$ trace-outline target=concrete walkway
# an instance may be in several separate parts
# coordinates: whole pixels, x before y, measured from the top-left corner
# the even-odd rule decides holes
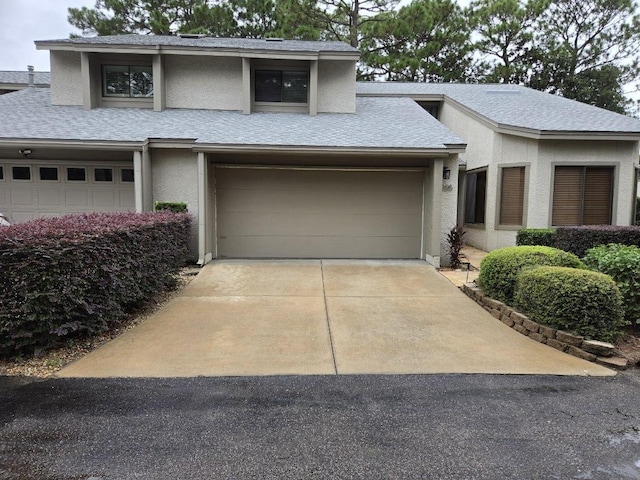
[[[139,326],[62,370],[60,377],[169,377],[314,374],[389,374],[471,373],[581,375],[614,375],[613,371],[562,353],[519,334],[495,319],[462,293],[428,264],[418,261],[229,261],[213,261],[176,297],[157,313]]]

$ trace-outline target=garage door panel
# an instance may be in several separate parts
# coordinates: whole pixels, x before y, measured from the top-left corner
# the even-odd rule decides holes
[[[22,185],[10,188],[11,194],[11,199],[10,200],[11,204],[19,206],[32,206],[36,204],[36,196],[34,187],[30,184],[22,184]]]
[[[381,259],[400,258],[416,258],[415,239],[411,237],[323,237],[301,236],[292,241],[291,236],[272,236],[268,237],[260,237],[257,243],[255,237],[229,237],[219,240],[218,250],[225,252],[225,257],[246,258],[377,258]]]
[[[375,236],[410,236],[419,237],[421,233],[421,224],[416,224],[414,215],[404,214],[385,215],[381,214],[353,214],[313,213],[298,215],[293,215],[285,213],[271,213],[267,212],[257,215],[253,213],[237,212],[219,218],[219,228],[227,236],[269,236],[273,235],[314,236],[321,236],[330,235],[338,230],[344,237],[368,236],[375,232]]]
[[[216,173],[218,256],[257,258],[279,257],[302,258],[419,258],[422,228],[423,171],[390,171],[300,170],[233,168],[217,168]]]
[[[101,190],[97,190],[93,192],[93,203],[94,207],[103,208],[111,207],[111,208],[115,207],[116,203],[116,192],[111,189],[105,189]]]
[[[247,212],[258,213],[270,211],[294,213],[305,213],[321,211],[335,213],[366,213],[372,211],[391,214],[408,211],[415,214],[420,214],[421,208],[422,192],[408,191],[385,191],[381,192],[371,191],[357,191],[349,192],[329,190],[325,191],[266,190],[232,189],[221,189],[217,191],[219,201],[225,205],[225,210],[231,212]]]
[[[54,188],[46,188],[42,187],[38,192],[38,206],[41,207],[54,206],[58,206],[62,205],[63,201],[63,194],[60,187]]]
[[[112,182],[94,181],[93,168],[114,169],[132,169],[131,163],[118,163],[111,165],[100,164],[96,166],[90,162],[64,163],[49,161],[40,161],[29,165],[33,174],[31,181],[15,180],[7,174],[0,184],[0,212],[4,213],[13,222],[18,223],[41,217],[50,217],[79,212],[135,211],[134,182],[121,181],[121,175],[115,175]],[[59,175],[59,180],[43,179],[35,173],[42,171],[42,167],[54,168],[63,173],[66,168],[82,168],[89,173],[84,182],[68,180],[67,175]],[[10,165],[0,160],[0,167],[8,173]]]
[[[77,190],[73,189],[74,190],[66,190],[66,205],[74,207],[89,207],[89,191],[86,189]]]
[[[406,191],[406,186],[411,184],[415,188],[422,189],[422,177],[418,174],[409,179],[408,172],[389,171],[327,170],[318,170],[312,169],[304,170],[266,169],[217,168],[217,182],[221,185],[232,185],[237,189],[264,189],[269,190],[282,189],[307,192],[310,188],[321,190],[344,191],[350,192],[359,190],[370,191],[393,191],[397,192]]]

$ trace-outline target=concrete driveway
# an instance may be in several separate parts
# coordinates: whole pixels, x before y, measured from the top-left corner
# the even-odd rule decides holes
[[[336,261],[320,260],[298,261],[268,261],[226,260],[209,263],[182,292],[148,320],[61,371],[60,377],[168,377],[321,374],[388,374],[469,373],[581,375],[614,375],[613,371],[562,353],[519,334],[495,319],[463,294],[428,264],[418,261]]]

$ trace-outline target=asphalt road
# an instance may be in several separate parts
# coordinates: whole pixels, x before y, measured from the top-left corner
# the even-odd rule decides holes
[[[71,479],[158,479],[326,478],[405,479],[640,479],[640,373],[624,373],[612,378],[463,375],[392,376],[243,377],[225,378],[86,380],[63,379],[31,382],[0,377],[0,479],[66,480]]]

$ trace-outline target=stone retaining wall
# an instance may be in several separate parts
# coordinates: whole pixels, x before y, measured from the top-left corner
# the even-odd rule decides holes
[[[505,304],[484,295],[480,289],[474,284],[465,284],[462,288],[463,292],[478,303],[494,317],[518,332],[534,340],[545,344],[564,352],[588,361],[595,362],[607,367],[619,369],[626,369],[628,365],[628,360],[613,355],[614,346],[609,343],[590,340],[534,322],[525,315]]]

